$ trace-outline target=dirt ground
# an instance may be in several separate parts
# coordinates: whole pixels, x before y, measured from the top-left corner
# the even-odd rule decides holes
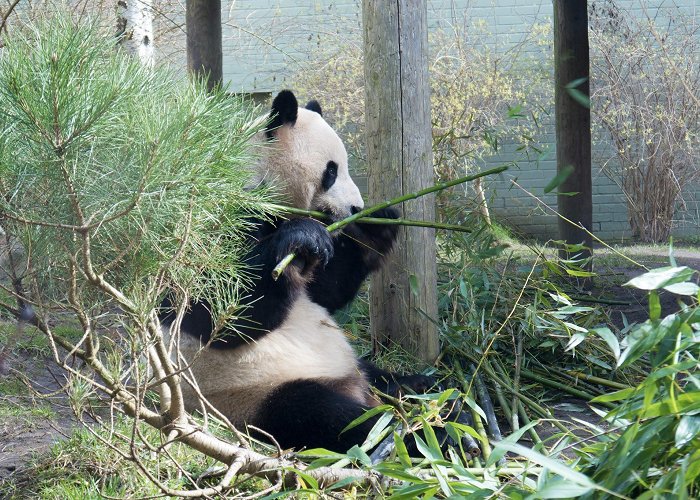
[[[2,498],[3,481],[14,475],[21,474],[31,456],[45,452],[57,441],[66,438],[77,424],[66,402],[66,397],[59,385],[65,380],[61,372],[50,359],[42,359],[22,350],[10,352],[9,360],[10,374],[0,376],[0,420],[0,498]],[[623,314],[629,322],[644,321],[648,316],[648,306],[645,292],[620,285],[643,271],[622,261],[615,264],[599,267],[592,296],[608,297],[625,304],[610,305],[610,316],[616,326],[623,327]],[[650,268],[667,265],[668,259],[665,250],[649,247],[633,247],[624,253]],[[582,419],[581,411],[587,407],[584,401],[565,400],[552,406],[556,416],[566,419],[572,415]],[[687,248],[675,250],[675,256],[678,265],[685,265],[700,270],[700,249]],[[26,397],[2,393],[3,383],[19,384],[23,380],[30,380],[36,393],[26,390]],[[676,296],[662,293],[662,306],[664,314],[672,312],[676,304]],[[607,251],[601,250],[597,254],[606,255]],[[618,259],[609,259],[614,263]]]

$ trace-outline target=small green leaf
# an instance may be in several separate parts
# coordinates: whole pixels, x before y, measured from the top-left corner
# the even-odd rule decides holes
[[[591,400],[591,402],[612,402],[616,401],[625,400],[632,396],[636,390],[635,388],[627,388],[621,390],[606,394],[598,396]]]
[[[590,330],[594,333],[603,339],[607,344],[610,348],[614,355],[616,362],[620,357],[620,349],[619,342],[615,334],[607,327],[601,327]]]
[[[503,440],[495,444],[495,449],[500,449],[520,455],[548,469],[552,472],[573,483],[582,486],[590,488],[595,488],[598,486],[592,480],[585,475],[570,468],[562,462],[553,459],[545,456],[534,450],[519,444],[510,442]]]
[[[681,419],[676,429],[675,436],[675,444],[677,448],[680,448],[695,438],[700,434],[700,416],[696,415],[684,415]]]
[[[417,432],[414,432],[413,435],[418,451],[426,458],[432,461],[437,461],[443,459],[442,455],[439,449],[436,451],[431,447],[419,436]]]
[[[591,491],[593,489],[588,486],[573,484],[568,481],[558,478],[547,480],[544,486],[538,488],[534,497],[543,499],[574,498],[580,497]]]
[[[581,105],[586,108],[590,108],[590,97],[585,93],[578,88],[588,80],[587,76],[573,80],[564,86],[568,94],[577,102]]]
[[[418,280],[417,276],[415,274],[411,274],[409,277],[409,284],[411,293],[416,297],[418,297],[419,293]]]
[[[679,395],[674,401],[669,398],[643,408],[638,417],[644,419],[668,415],[688,414],[692,415],[700,411],[700,392],[690,392]]]
[[[371,459],[364,450],[362,450],[359,446],[355,445],[347,452],[347,457],[354,459],[363,465],[368,467],[372,465]]]
[[[397,456],[404,467],[410,468],[412,464],[408,453],[407,448],[403,440],[399,434],[394,430],[393,437]]]
[[[574,167],[571,165],[566,165],[550,180],[544,188],[544,193],[548,193],[558,187],[565,182],[568,177],[575,171]]]
[[[522,427],[518,430],[509,435],[498,443],[508,442],[506,443],[517,443],[524,434],[531,428],[539,424],[540,420],[535,420]],[[487,468],[499,461],[505,454],[507,450],[503,447],[495,447],[485,465]]]
[[[427,445],[432,449],[434,454],[443,458],[439,443],[437,439],[436,435],[433,429],[425,420],[421,418],[423,426],[423,432],[426,438]]]
[[[590,108],[590,97],[578,89],[574,88],[566,88],[568,94],[578,103],[582,106],[586,108]]]
[[[348,424],[341,432],[342,433],[348,430],[353,428],[380,413],[389,411],[393,411],[393,407],[390,405],[381,405],[366,411],[365,413]]]
[[[684,282],[682,283],[677,283],[665,286],[664,289],[670,292],[678,295],[689,296],[694,296],[700,292],[700,286],[692,282]]]
[[[644,290],[657,290],[676,283],[681,283],[689,280],[695,272],[684,265],[679,267],[664,267],[652,270],[628,281],[624,286],[630,286]]]

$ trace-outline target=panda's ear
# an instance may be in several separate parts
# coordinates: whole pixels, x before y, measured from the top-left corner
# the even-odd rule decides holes
[[[322,110],[320,104],[315,100],[311,100],[306,104],[305,108],[307,109],[315,112],[322,116]]]
[[[274,129],[286,124],[293,124],[296,122],[298,113],[298,103],[296,98],[291,90],[281,90],[273,101],[270,116],[270,120],[266,128],[266,134],[268,138],[272,138]]]

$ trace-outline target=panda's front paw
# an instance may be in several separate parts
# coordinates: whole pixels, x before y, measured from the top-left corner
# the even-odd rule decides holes
[[[277,232],[276,251],[277,262],[290,253],[296,254],[295,264],[300,265],[304,274],[310,271],[319,263],[325,266],[333,256],[334,252],[333,242],[330,234],[323,225],[313,219],[302,218],[290,220],[284,223]]]

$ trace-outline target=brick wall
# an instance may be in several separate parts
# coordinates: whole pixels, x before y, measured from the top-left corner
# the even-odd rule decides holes
[[[231,0],[223,6],[224,33],[224,76],[230,83],[233,91],[254,92],[273,92],[290,85],[289,77],[296,71],[319,62],[311,60],[313,49],[317,44],[334,43],[340,39],[349,40],[361,49],[361,13],[359,0],[320,1],[316,0]],[[546,239],[557,238],[557,219],[527,192],[538,197],[551,208],[556,208],[556,196],[544,194],[543,189],[556,173],[552,123],[544,123],[545,134],[539,139],[549,151],[537,161],[523,161],[512,144],[504,144],[499,154],[485,161],[484,168],[516,160],[518,164],[507,173],[488,183],[492,213],[524,234]],[[552,0],[428,0],[430,27],[434,29],[457,23],[470,23],[477,19],[482,20],[493,37],[493,45],[504,49],[521,41],[535,23],[551,22]],[[625,199],[618,187],[600,171],[600,156],[594,153],[593,176],[593,229],[598,237],[608,240],[622,240],[630,237]],[[694,186],[684,194],[685,210],[679,210],[675,234],[700,234],[700,186]],[[695,0],[678,0],[674,3],[681,6],[700,19],[700,7]],[[635,0],[624,0],[620,2],[636,6]],[[365,180],[361,178],[357,184],[365,186]],[[516,187],[513,180],[523,187]]]

